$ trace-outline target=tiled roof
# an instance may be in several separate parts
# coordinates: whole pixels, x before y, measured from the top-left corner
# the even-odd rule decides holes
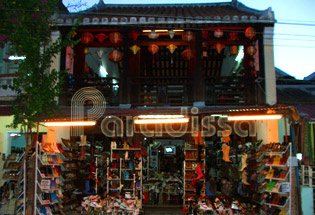
[[[96,24],[129,25],[140,24],[197,24],[220,23],[274,23],[275,21],[273,12],[271,8],[261,11],[250,8],[235,0],[227,3],[210,3],[188,4],[110,4],[106,4],[101,0],[99,3],[84,11],[70,14],[64,14],[56,21],[60,25],[71,25],[77,17],[83,17],[82,25],[87,25]]]

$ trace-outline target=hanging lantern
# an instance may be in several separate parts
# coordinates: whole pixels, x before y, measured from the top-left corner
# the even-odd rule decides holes
[[[176,32],[172,30],[169,30],[168,33],[171,39],[173,39],[173,37],[174,37]]]
[[[208,53],[207,50],[203,50],[202,53],[202,57],[208,57]]]
[[[187,61],[193,58],[194,56],[194,55],[191,49],[187,49],[182,52],[183,59]]]
[[[225,45],[221,43],[216,43],[214,46],[218,53],[220,54],[225,47]]]
[[[192,40],[193,40],[194,36],[193,32],[191,31],[187,31],[182,34],[182,38],[183,40],[188,42]]]
[[[110,34],[109,37],[110,42],[117,44],[117,43],[121,43],[123,39],[123,37],[121,33],[117,32],[114,32]]]
[[[90,53],[89,48],[86,48],[85,47],[84,52],[85,55]]]
[[[104,55],[105,53],[103,49],[99,48],[96,52],[99,58],[101,59]]]
[[[108,56],[109,59],[114,62],[118,62],[122,60],[123,54],[123,53],[115,49],[116,50],[114,50],[111,52],[110,53]]]
[[[88,44],[92,42],[93,42],[94,38],[94,36],[90,33],[86,32],[86,33],[81,34],[80,39],[81,37],[81,42],[84,44]]]
[[[248,27],[245,31],[245,36],[250,39],[253,39],[256,35],[256,30],[254,28],[250,27]]]
[[[136,45],[134,45],[129,48],[135,56],[137,53],[140,49],[140,47]]]
[[[223,35],[224,34],[222,30],[220,29],[216,29],[214,32],[214,37],[219,38],[221,38]]]
[[[236,32],[232,32],[231,31],[229,40],[232,41],[239,40],[238,35],[238,33]]]
[[[138,36],[142,33],[138,31],[131,31],[129,34],[129,35],[134,41],[137,40]]]
[[[98,43],[103,43],[106,38],[107,40],[108,36],[103,33],[100,33],[96,35],[95,38],[100,42]]]
[[[159,36],[160,35],[156,32],[154,31],[151,31],[148,35],[149,38],[152,39],[157,39]]]
[[[201,36],[203,39],[207,39],[208,37],[209,32],[206,30],[201,30]]]
[[[256,54],[257,51],[255,47],[253,46],[249,46],[246,50],[248,54],[252,56],[252,55]]]
[[[238,51],[238,46],[231,46],[230,49],[230,54],[233,55],[237,55]]]
[[[153,54],[152,64],[156,63],[155,62],[155,60],[154,55],[159,51],[159,47],[157,45],[153,44],[152,44],[148,46],[148,51],[152,54]]]
[[[174,52],[178,47],[176,45],[172,44],[169,45],[165,48],[169,49],[169,50],[171,53],[172,55]]]

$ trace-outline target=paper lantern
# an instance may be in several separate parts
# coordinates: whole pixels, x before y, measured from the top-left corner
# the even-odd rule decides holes
[[[188,42],[194,39],[194,35],[192,31],[187,31],[182,34],[182,38],[183,40]]]
[[[123,53],[115,49],[116,50],[114,50],[111,52],[110,53],[108,56],[109,59],[114,62],[118,62],[122,60],[123,54]]]
[[[92,42],[93,42],[94,38],[94,36],[90,33],[86,32],[86,33],[81,34],[80,39],[81,37],[81,42],[84,44],[88,44]]]
[[[220,43],[216,43],[214,46],[214,47],[220,55],[220,53],[221,53],[225,46],[224,44]]]
[[[171,39],[173,39],[174,35],[175,37],[176,32],[172,30],[169,30],[168,33]]]
[[[95,38],[100,42],[98,43],[103,43],[106,38],[107,40],[108,36],[103,33],[100,33],[96,35]]]
[[[237,55],[238,51],[238,46],[231,46],[230,49],[230,54],[233,55]]]
[[[223,35],[224,34],[222,30],[220,29],[216,29],[214,32],[214,37],[219,38],[221,38]]]
[[[128,48],[131,50],[134,55],[138,54],[137,53],[140,49],[140,47],[136,45],[134,45]]]
[[[257,51],[255,47],[253,46],[249,46],[246,50],[248,54],[252,56],[252,55],[256,54]]]
[[[109,37],[110,42],[117,44],[117,43],[121,43],[123,39],[123,37],[121,33],[117,32],[114,32],[110,34]]]
[[[208,37],[209,32],[206,30],[202,30],[201,32],[201,36],[203,39],[207,39]]]
[[[182,52],[182,56],[184,60],[189,60],[193,58],[194,56],[194,55],[191,49],[187,49]]]
[[[90,53],[89,48],[85,48],[84,50],[84,54],[89,54]]]
[[[129,35],[133,40],[137,40],[138,36],[142,33],[138,31],[131,31],[129,34]]]
[[[155,54],[159,51],[159,47],[157,45],[153,44],[152,44],[148,46],[148,51],[152,54],[154,55]]]
[[[160,35],[156,32],[154,31],[151,31],[148,35],[149,38],[152,39],[157,39],[159,36]]]
[[[231,31],[229,40],[232,41],[239,40],[238,35],[238,33],[236,32],[232,32]]]
[[[253,39],[256,35],[256,30],[254,28],[250,27],[248,27],[245,31],[245,36],[250,39]]]
[[[173,44],[168,45],[166,48],[170,50],[169,51],[171,52],[172,55],[177,48],[177,46]]]
[[[102,58],[105,53],[103,49],[102,50],[101,48],[96,51],[96,52],[100,59]]]

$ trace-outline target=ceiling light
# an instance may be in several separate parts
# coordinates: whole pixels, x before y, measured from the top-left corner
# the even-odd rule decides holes
[[[232,121],[241,120],[263,120],[278,119],[282,118],[282,115],[280,114],[277,114],[273,115],[250,115],[234,116],[228,116],[228,120]]]
[[[47,126],[94,126],[96,123],[96,121],[65,121],[63,122],[45,122],[44,125]]]

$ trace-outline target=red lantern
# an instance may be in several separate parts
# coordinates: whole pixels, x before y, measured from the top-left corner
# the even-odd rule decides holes
[[[214,36],[217,38],[221,38],[223,35],[224,34],[222,30],[220,29],[216,29],[214,32]]]
[[[122,60],[123,54],[123,53],[115,49],[115,50],[112,51],[108,56],[109,59],[114,62],[118,62]]]
[[[100,33],[96,35],[95,38],[101,43],[103,43],[106,38],[107,40],[108,36],[103,33]]]
[[[218,53],[220,54],[224,48],[226,46],[224,44],[220,43],[216,43],[214,46]]]
[[[238,51],[238,46],[231,46],[230,49],[230,54],[233,55],[237,55]]]
[[[159,51],[159,47],[157,45],[153,44],[152,44],[148,46],[148,51],[154,55],[155,54]]]
[[[194,35],[192,31],[187,31],[182,34],[182,38],[183,40],[188,42],[194,39]]]
[[[134,39],[132,40],[137,40],[138,36],[142,33],[141,32],[135,31],[131,31],[129,34],[130,37]]]
[[[121,43],[123,39],[123,37],[121,33],[117,32],[114,32],[110,34],[109,37],[110,42],[117,44],[117,43]]]
[[[183,59],[188,61],[189,60],[193,58],[194,56],[194,55],[191,49],[187,49],[182,52]]]
[[[252,56],[252,55],[256,54],[257,51],[255,47],[253,46],[249,46],[246,51],[247,51],[248,54]]]
[[[206,30],[202,30],[201,32],[201,36],[203,39],[207,39],[208,37],[208,33],[210,33]]]
[[[94,38],[94,36],[90,33],[86,32],[86,33],[81,34],[80,39],[81,37],[81,42],[84,44],[88,44],[92,42],[93,42]]]
[[[250,39],[253,39],[256,35],[256,30],[254,28],[250,27],[248,27],[245,31],[245,36]]]

